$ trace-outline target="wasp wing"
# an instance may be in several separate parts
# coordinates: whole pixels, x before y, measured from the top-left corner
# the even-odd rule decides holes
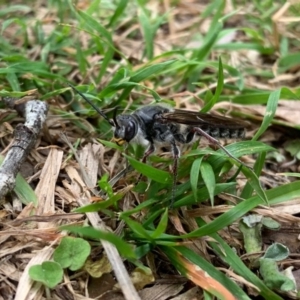
[[[193,126],[206,126],[220,128],[237,129],[241,129],[247,127],[248,123],[238,120],[231,119],[226,117],[218,116],[194,111],[182,110],[175,109],[174,111],[166,113],[160,115],[160,119],[165,123],[176,123],[188,125]]]

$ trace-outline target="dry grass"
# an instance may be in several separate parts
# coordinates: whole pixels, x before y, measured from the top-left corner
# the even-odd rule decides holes
[[[179,1],[175,4],[165,1],[147,1],[146,12],[132,0],[112,25],[108,23],[116,8],[112,2],[102,2],[100,10],[94,8],[94,19],[110,33],[114,53],[103,33],[91,28],[72,12],[67,1],[57,5],[39,1],[27,9],[2,14],[3,42],[0,65],[1,89],[18,92],[36,91],[39,96],[50,104],[50,110],[44,130],[20,171],[35,192],[39,202],[35,208],[32,203],[25,206],[13,192],[1,201],[0,263],[0,299],[123,299],[124,287],[118,285],[107,258],[114,257],[113,268],[123,263],[112,245],[102,238],[102,243],[86,238],[92,246],[92,252],[84,268],[78,271],[65,270],[62,282],[52,290],[44,289],[43,285],[30,279],[28,271],[31,266],[50,259],[54,250],[67,232],[58,230],[60,225],[90,225],[103,231],[113,232],[134,247],[137,254],[136,259],[124,259],[124,264],[142,299],[204,299],[203,288],[216,296],[216,290],[223,294],[223,299],[236,299],[235,283],[239,284],[244,292],[240,299],[255,299],[260,294],[266,299],[296,299],[296,292],[272,292],[255,275],[258,271],[257,260],[270,244],[278,242],[290,249],[290,255],[278,264],[281,270],[293,265],[292,273],[299,289],[298,253],[300,244],[298,240],[300,204],[299,168],[299,76],[300,72],[299,49],[300,31],[297,14],[300,5],[277,1],[272,4],[252,2],[243,5],[227,0],[220,15],[236,13],[224,20],[224,36],[210,45],[207,36],[216,34],[211,28],[215,15],[209,12],[206,1]],[[80,86],[80,90],[102,101],[97,104],[104,108],[113,108],[117,104],[125,111],[132,111],[141,105],[153,103],[153,91],[176,107],[191,110],[198,110],[206,104],[219,86],[216,80],[220,77],[218,59],[221,55],[225,73],[223,90],[217,102],[213,106],[214,113],[246,119],[250,124],[246,138],[250,142],[265,119],[269,124],[258,140],[277,149],[266,156],[263,151],[231,147],[233,152],[250,153],[242,157],[243,162],[255,168],[263,192],[267,193],[269,206],[258,197],[260,187],[250,185],[245,172],[232,179],[236,182],[227,190],[220,188],[238,169],[228,167],[228,157],[222,156],[221,167],[216,156],[202,155],[188,157],[190,148],[184,149],[179,171],[178,192],[174,210],[168,211],[170,188],[146,179],[135,189],[138,171],[130,172],[114,182],[113,193],[123,198],[98,212],[73,214],[72,210],[90,203],[103,203],[107,195],[99,194],[98,181],[106,173],[111,180],[127,165],[122,152],[98,141],[97,137],[108,141],[111,136],[111,128],[91,111],[66,85],[65,79]],[[211,165],[218,186],[213,207],[205,194],[196,201],[184,198],[193,194],[191,186],[187,186],[193,163],[199,157]],[[247,253],[240,223],[241,216],[251,213],[277,221],[282,226],[276,231],[265,228],[258,231],[262,235],[260,251]],[[0,152],[5,156],[13,139],[13,129],[23,120],[13,111],[0,105]],[[128,87],[126,80],[145,67],[161,63],[175,59],[175,64],[153,73],[139,83],[122,98]],[[149,162],[159,171],[170,171],[170,153],[160,153]],[[211,268],[220,270],[232,280],[234,287],[211,274],[210,280],[200,277]],[[238,267],[230,264],[230,248],[234,248],[241,262],[246,265],[250,273],[239,272]],[[151,235],[159,225],[163,226],[164,212],[168,222],[161,234],[148,240],[139,232],[140,226]],[[278,105],[273,111],[267,111],[272,105],[268,99],[272,91],[283,88]],[[75,8],[85,11],[97,2],[78,1]],[[205,190],[203,176],[199,176],[199,191]],[[135,157],[140,149],[128,149],[130,157]],[[113,81],[115,90],[101,94]],[[157,32],[151,32],[149,26],[157,22]],[[16,16],[23,22],[5,23]],[[164,13],[165,21],[160,24],[158,20]],[[201,258],[201,263],[191,259],[197,256]],[[202,258],[210,264],[207,270]],[[288,177],[281,173],[295,173]],[[96,273],[98,278],[90,277]]]

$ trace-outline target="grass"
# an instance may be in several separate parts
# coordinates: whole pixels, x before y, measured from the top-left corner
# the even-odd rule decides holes
[[[300,194],[297,164],[287,164],[294,158],[290,156],[289,144],[297,139],[300,127],[297,117],[300,95],[298,80],[299,56],[299,26],[297,22],[300,8],[298,4],[284,6],[286,1],[212,1],[205,5],[194,2],[121,1],[90,1],[73,3],[66,1],[40,1],[33,5],[27,0],[22,5],[12,2],[1,9],[1,43],[0,58],[1,96],[38,98],[51,104],[46,130],[28,159],[28,176],[24,173],[34,190],[39,182],[39,173],[53,147],[64,153],[61,165],[57,160],[58,174],[52,191],[53,214],[63,214],[59,223],[55,218],[55,229],[63,223],[70,233],[83,236],[92,246],[92,260],[96,264],[104,260],[104,254],[94,254],[102,248],[99,239],[112,242],[126,260],[125,265],[131,275],[139,268],[139,290],[152,289],[154,294],[159,285],[153,283],[153,276],[159,284],[165,276],[173,283],[178,283],[178,272],[200,288],[204,298],[237,299],[254,299],[259,295],[265,299],[288,299],[297,293],[297,288],[287,291],[262,277],[259,271],[259,259],[269,244],[259,221],[253,238],[260,246],[248,254],[245,248],[246,238],[239,229],[243,216],[257,214],[289,226],[298,219],[296,210],[290,209]],[[223,151],[210,148],[204,140],[189,147],[183,147],[180,159],[174,206],[170,209],[172,197],[172,158],[168,152],[159,152],[151,157],[146,165],[139,161],[144,150],[134,145],[122,149],[110,141],[113,133],[107,121],[97,115],[94,110],[69,88],[68,81],[110,117],[117,106],[120,113],[133,111],[142,105],[163,102],[178,108],[225,114],[248,121],[249,125],[246,141],[231,141],[225,148],[235,157],[239,158],[253,169],[241,167]],[[18,257],[18,251],[10,251],[10,242],[21,243],[21,239],[9,231],[8,203],[2,208],[4,233],[9,232],[9,239],[0,241],[9,266],[16,265],[21,275],[28,260]],[[14,128],[20,120],[0,102],[1,148],[2,152],[12,139],[12,132],[6,128]],[[106,233],[91,226],[82,227],[85,215],[71,218],[70,212],[75,209],[77,213],[96,212],[116,234]],[[39,193],[37,209],[23,207],[22,215],[25,219],[41,211],[44,204]],[[62,235],[50,235],[50,228],[40,228],[39,236],[47,245]],[[65,270],[65,277],[82,283],[88,271],[76,273]],[[31,229],[25,222],[23,227],[15,225],[16,229],[27,235],[30,242],[37,241]],[[93,290],[91,284],[86,284],[91,298],[107,292],[113,298],[112,286],[106,290]],[[113,179],[126,165],[126,160],[135,170],[116,180]],[[3,273],[6,277],[6,284],[19,289],[16,278]],[[185,280],[179,293],[192,293],[191,286]],[[78,199],[93,195],[91,204],[83,206]],[[43,250],[45,243],[26,248],[29,256],[32,250]],[[88,148],[89,154],[80,166],[75,154],[85,155]],[[287,213],[283,214],[271,208],[280,203]],[[85,295],[83,288],[73,288],[73,295]],[[57,291],[45,289],[46,295],[54,296]],[[294,265],[291,251],[287,265]],[[136,186],[137,177],[142,173],[143,180]],[[288,248],[293,247],[290,240],[283,244]],[[97,181],[101,194],[93,189]],[[285,163],[280,165],[278,152]],[[60,136],[63,131],[69,143]],[[287,172],[290,177],[276,174]],[[151,272],[151,280],[145,274]]]

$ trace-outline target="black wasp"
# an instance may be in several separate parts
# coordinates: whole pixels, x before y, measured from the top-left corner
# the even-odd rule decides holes
[[[232,158],[236,160],[243,165],[243,163],[233,156],[219,143],[218,138],[228,138],[239,139],[244,137],[247,123],[220,116],[214,116],[209,114],[193,111],[175,109],[160,104],[144,106],[129,114],[124,114],[116,115],[116,109],[112,120],[108,118],[105,114],[80,92],[73,86],[69,84],[72,88],[100,114],[103,118],[107,120],[114,129],[114,141],[119,145],[126,143],[133,143],[141,145],[146,149],[142,161],[146,162],[147,157],[154,152],[157,146],[170,146],[174,158],[173,171],[174,176],[173,189],[173,202],[176,181],[178,162],[180,154],[179,144],[187,144],[193,142],[196,137],[203,136],[211,142],[218,145],[221,148]]]

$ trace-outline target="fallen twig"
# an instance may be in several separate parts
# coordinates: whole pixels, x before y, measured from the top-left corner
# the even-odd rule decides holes
[[[0,199],[3,197],[14,188],[16,176],[20,169],[20,167],[25,160],[28,154],[34,145],[46,119],[48,108],[47,103],[37,100],[32,100],[24,103],[15,98],[5,97],[2,100],[7,106],[16,110],[21,116],[25,118],[25,123],[17,125],[14,132],[14,140],[0,168]]]

